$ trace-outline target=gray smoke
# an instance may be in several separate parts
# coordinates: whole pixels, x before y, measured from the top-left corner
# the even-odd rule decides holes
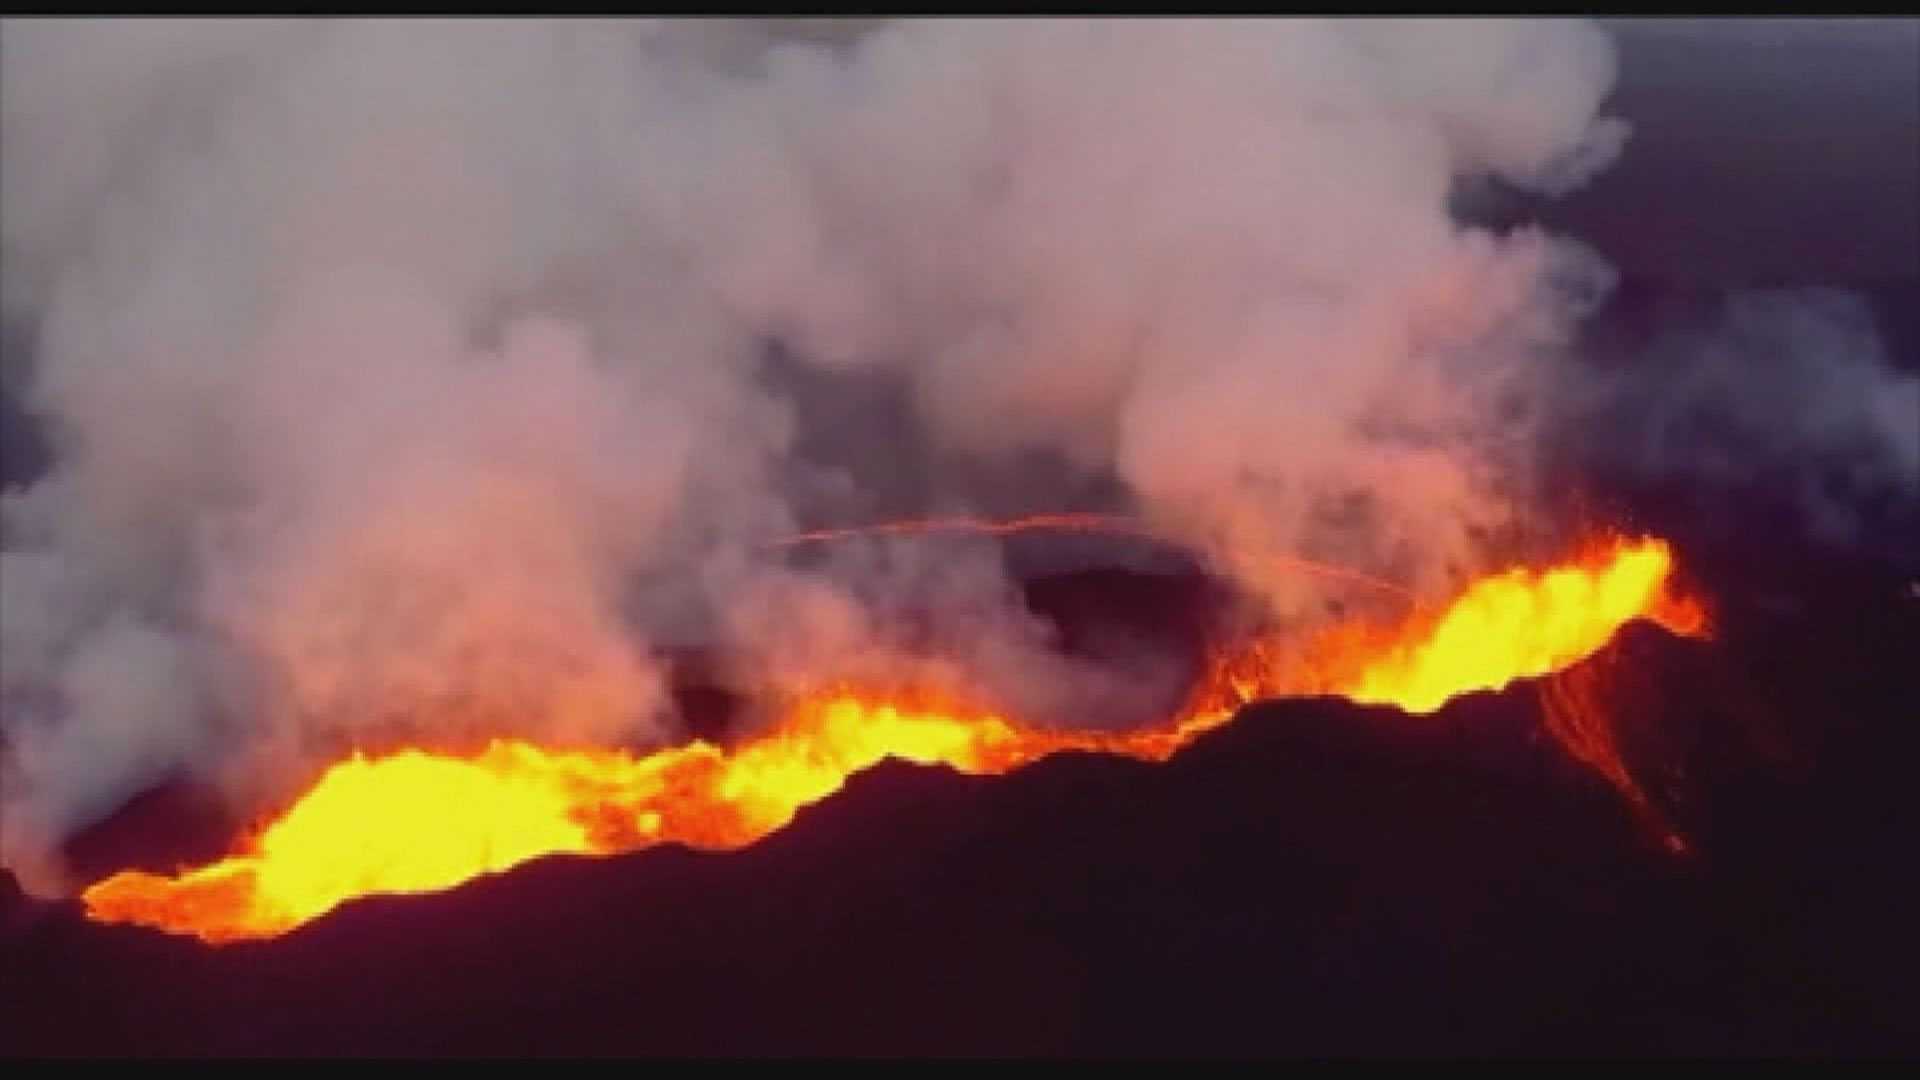
[[[1610,334],[1596,334],[1589,348],[1597,363],[1568,368],[1560,381],[1560,414],[1582,468],[1690,499],[1703,508],[1771,504],[1798,539],[1870,553],[1912,567],[1920,549],[1920,371],[1904,370],[1892,359],[1871,307],[1862,297],[1831,289],[1743,289],[1667,305]],[[1729,515],[1726,527],[1738,528],[1752,516]]]
[[[1035,508],[1104,492],[1210,553],[1279,616],[1313,617],[1326,587],[1277,570],[1260,553],[1321,554],[1437,592],[1476,568],[1529,508],[1536,404],[1576,321],[1604,291],[1608,272],[1585,248],[1533,231],[1477,231],[1448,214],[1455,185],[1479,177],[1550,195],[1574,188],[1622,147],[1625,127],[1599,113],[1615,71],[1606,37],[1574,21],[936,21],[881,24],[382,22],[7,22],[0,34],[0,230],[7,313],[38,328],[28,405],[53,433],[55,467],[5,500],[2,861],[43,887],[57,887],[52,844],[163,773],[191,769],[252,800],[274,795],[346,746],[399,735],[452,743],[497,733],[642,747],[679,737],[650,644],[703,635],[742,672],[780,686],[811,679],[905,677],[961,683],[1038,714],[1124,700],[1141,677],[1062,660],[1012,589],[995,546],[856,545],[804,568],[759,544],[790,528],[894,513]]]

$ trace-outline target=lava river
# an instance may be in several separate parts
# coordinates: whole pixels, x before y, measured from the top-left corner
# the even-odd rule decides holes
[[[1562,670],[1601,649],[1625,623],[1646,618],[1684,635],[1705,630],[1703,610],[1673,590],[1671,549],[1662,541],[1616,539],[1546,569],[1519,568],[1477,579],[1443,609],[1416,612],[1398,626],[1339,625],[1287,663],[1270,643],[1250,640],[1216,651],[1185,706],[1160,724],[1120,734],[1024,726],[1018,719],[961,702],[852,686],[821,687],[791,700],[767,732],[730,748],[699,741],[640,755],[621,750],[554,750],[498,739],[477,753],[453,755],[421,747],[339,761],[279,814],[246,836],[229,857],[172,876],[124,870],[84,889],[82,900],[92,920],[140,924],[217,943],[282,935],[358,896],[436,891],[549,854],[611,855],[666,842],[713,850],[743,847],[783,827],[801,808],[833,794],[852,775],[891,758],[992,775],[1065,750],[1164,760],[1256,699],[1326,694],[1428,714],[1456,696]],[[1578,748],[1569,748],[1620,783],[1624,773]]]

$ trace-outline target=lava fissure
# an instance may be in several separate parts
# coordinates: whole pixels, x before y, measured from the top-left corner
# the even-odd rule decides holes
[[[435,891],[548,854],[611,855],[667,842],[720,851],[748,845],[785,825],[801,808],[832,795],[851,776],[891,758],[985,774],[1002,773],[1063,750],[1165,760],[1254,700],[1321,693],[1428,714],[1455,696],[1563,670],[1599,650],[1629,621],[1646,618],[1685,635],[1704,631],[1704,612],[1671,590],[1672,555],[1665,542],[1613,540],[1545,572],[1517,569],[1477,580],[1441,611],[1417,613],[1396,629],[1343,624],[1291,650],[1278,639],[1249,640],[1215,651],[1186,705],[1165,721],[1130,733],[1075,731],[1030,726],[989,707],[892,689],[826,685],[795,695],[770,730],[730,748],[699,740],[639,756],[622,750],[555,750],[503,739],[464,757],[416,747],[375,758],[357,754],[329,768],[310,789],[223,860],[171,876],[125,870],[86,888],[81,897],[91,919],[140,924],[217,943],[278,936],[362,895]],[[1610,740],[1596,733],[1590,716],[1577,729],[1548,724],[1574,754],[1632,797],[1638,795]],[[1068,514],[1056,519],[1105,529],[1105,521]]]

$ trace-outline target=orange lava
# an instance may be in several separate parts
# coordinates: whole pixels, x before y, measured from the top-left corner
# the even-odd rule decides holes
[[[1417,614],[1395,629],[1339,626],[1285,661],[1275,642],[1246,642],[1218,653],[1185,708],[1161,724],[1128,733],[1073,732],[1032,727],[984,707],[849,687],[824,688],[796,699],[770,731],[731,749],[699,741],[641,756],[618,750],[556,751],[502,739],[467,757],[419,749],[342,761],[228,858],[171,876],[126,870],[83,890],[86,913],[97,921],[136,923],[217,943],[278,936],[362,895],[439,891],[547,854],[607,855],[669,842],[705,849],[741,848],[784,826],[800,809],[833,794],[852,775],[890,758],[994,775],[1061,751],[1099,752],[1162,761],[1255,699],[1327,693],[1422,714],[1461,694],[1563,669],[1604,647],[1621,625],[1649,618],[1685,634],[1705,628],[1699,607],[1676,600],[1668,585],[1673,557],[1663,541],[1620,539],[1544,572],[1516,570],[1478,580],[1444,610]]]

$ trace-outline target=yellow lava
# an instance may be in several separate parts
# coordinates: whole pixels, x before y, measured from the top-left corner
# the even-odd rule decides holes
[[[1414,713],[1431,713],[1462,692],[1501,689],[1514,681],[1557,672],[1600,650],[1627,621],[1646,616],[1683,630],[1696,609],[1663,600],[1673,561],[1668,547],[1652,540],[1608,550],[1580,563],[1536,572],[1521,567],[1474,582],[1431,628],[1418,627],[1370,662],[1344,696],[1364,704],[1389,704]]]

